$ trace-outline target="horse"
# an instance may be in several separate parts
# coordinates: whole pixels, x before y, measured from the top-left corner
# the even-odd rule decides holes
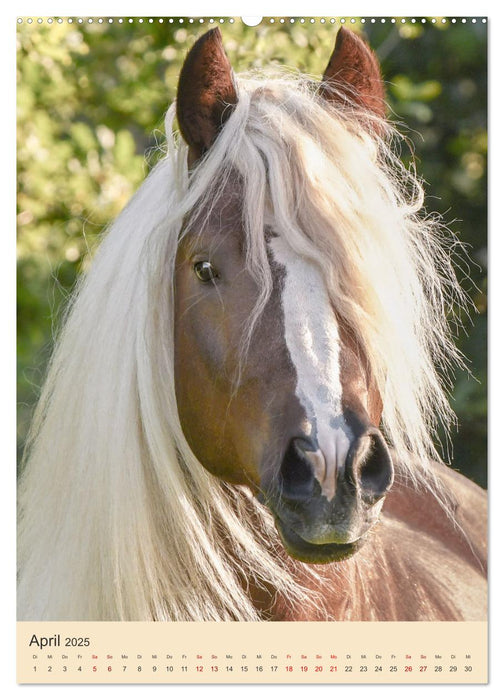
[[[450,366],[462,362],[448,316],[466,303],[453,269],[454,236],[438,219],[425,213],[421,179],[398,158],[398,131],[387,118],[384,85],[377,57],[360,35],[341,27],[322,81],[279,68],[237,75],[233,71],[218,28],[196,40],[182,65],[176,100],[166,112],[166,152],[105,235],[88,273],[79,280],[58,337],[28,438],[19,482],[18,617],[24,620],[134,620],[153,621],[484,620],[486,616],[486,500],[485,491],[443,463],[435,448],[435,427],[450,426],[453,417],[447,397]]]

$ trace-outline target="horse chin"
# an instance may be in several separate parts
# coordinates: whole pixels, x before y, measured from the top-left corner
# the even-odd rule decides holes
[[[275,520],[276,527],[287,553],[292,557],[303,562],[313,564],[325,564],[344,560],[353,556],[363,545],[365,541],[365,535],[353,542],[344,544],[336,543],[314,544],[304,539],[281,520],[277,517]]]

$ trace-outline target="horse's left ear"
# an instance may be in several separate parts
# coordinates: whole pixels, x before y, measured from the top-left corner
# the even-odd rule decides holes
[[[182,136],[189,146],[189,166],[199,158],[210,148],[238,100],[234,84],[232,68],[224,50],[220,30],[216,28],[207,32],[197,40],[187,56],[180,74],[177,96],[177,118]]]
[[[366,43],[355,33],[342,27],[337,34],[335,47],[323,76],[323,81],[321,85],[321,93],[328,101],[354,103],[382,118],[386,117],[385,93],[379,65],[376,56]]]

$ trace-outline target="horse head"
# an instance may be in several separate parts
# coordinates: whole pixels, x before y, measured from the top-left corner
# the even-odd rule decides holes
[[[349,557],[359,548],[378,518],[385,497],[394,480],[391,456],[379,427],[383,404],[370,364],[358,335],[339,312],[338,304],[328,292],[326,275],[316,260],[299,252],[279,233],[273,207],[260,213],[264,220],[264,242],[270,281],[267,295],[247,261],[249,252],[243,217],[244,183],[240,173],[230,170],[225,180],[217,184],[212,206],[190,217],[179,242],[175,267],[175,370],[177,403],[182,430],[192,451],[204,468],[226,482],[248,485],[273,514],[283,544],[291,556],[307,562],[323,563]],[[189,178],[196,177],[201,165],[218,143],[221,135],[241,99],[217,29],[203,35],[188,54],[179,79],[177,115],[181,135],[188,146]],[[383,86],[376,58],[366,44],[352,32],[341,29],[319,90],[320,99],[339,105],[352,105],[380,119],[384,117]]]

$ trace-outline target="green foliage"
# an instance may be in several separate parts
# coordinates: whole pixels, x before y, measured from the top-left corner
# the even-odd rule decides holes
[[[23,445],[31,412],[51,348],[55,321],[74,285],[77,275],[86,269],[104,227],[118,214],[159,156],[165,110],[174,97],[182,61],[193,41],[209,26],[177,21],[121,24],[18,24],[18,312],[19,446]],[[461,271],[461,278],[477,309],[460,340],[460,347],[469,359],[474,378],[458,373],[452,400],[461,425],[454,439],[454,465],[484,485],[486,481],[486,62],[486,25],[408,23],[356,24],[353,28],[364,33],[378,54],[388,86],[388,98],[393,120],[409,125],[403,128],[414,146],[418,169],[426,180],[427,210],[441,212],[467,245],[475,264]],[[319,77],[325,67],[335,40],[336,28],[332,23],[263,23],[257,28],[244,27],[239,21],[222,26],[226,50],[237,72],[276,64]]]

